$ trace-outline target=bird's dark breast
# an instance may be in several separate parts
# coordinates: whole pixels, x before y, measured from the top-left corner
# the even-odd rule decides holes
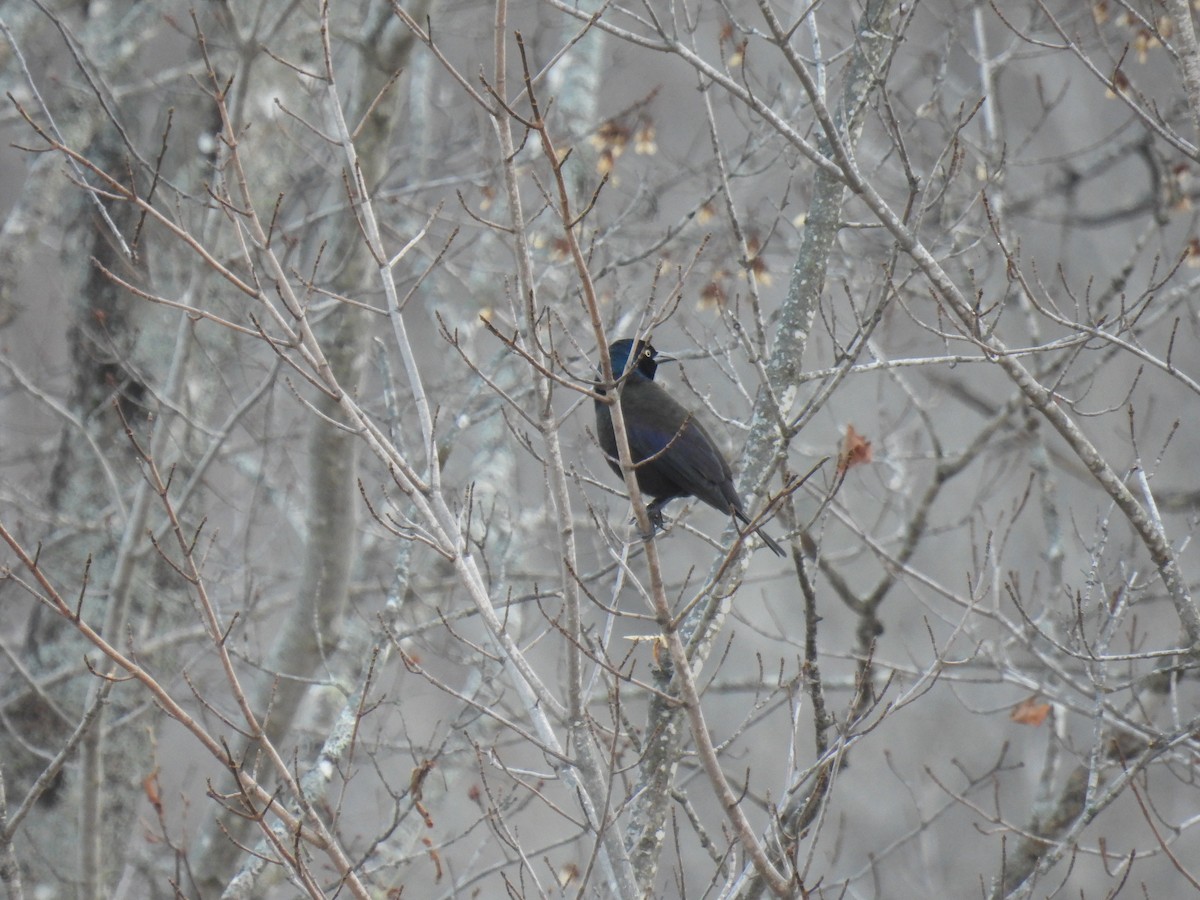
[[[741,507],[732,488],[730,468],[705,430],[689,411],[658,386],[648,382],[628,382],[622,390],[622,410],[634,463],[650,460],[635,470],[638,483],[642,493],[657,500],[686,496],[694,496],[717,509],[728,512]],[[608,406],[596,401],[597,437],[615,473],[621,476],[615,437]]]

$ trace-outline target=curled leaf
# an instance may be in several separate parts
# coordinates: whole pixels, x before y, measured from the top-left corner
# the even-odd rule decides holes
[[[1020,724],[1038,727],[1044,722],[1051,709],[1050,704],[1038,701],[1035,695],[1023,700],[1013,708],[1010,714],[1011,720]]]
[[[864,436],[858,433],[852,425],[848,425],[839,452],[837,470],[838,477],[843,476],[851,467],[861,464],[870,463],[873,459],[871,444]]]

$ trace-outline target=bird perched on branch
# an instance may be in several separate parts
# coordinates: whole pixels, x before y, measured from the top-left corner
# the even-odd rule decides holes
[[[662,508],[673,498],[692,496],[748,525],[749,519],[734,486],[730,466],[696,416],[654,381],[659,362],[673,361],[673,357],[661,356],[648,342],[623,339],[610,344],[609,351],[613,373],[618,382],[621,408],[639,489],[652,500],[647,507],[653,529],[663,528]],[[596,399],[595,406],[598,440],[611,468],[621,478],[616,438],[608,403]],[[755,529],[769,548],[781,557],[786,555],[782,547],[760,528]],[[606,391],[598,385],[599,394]]]

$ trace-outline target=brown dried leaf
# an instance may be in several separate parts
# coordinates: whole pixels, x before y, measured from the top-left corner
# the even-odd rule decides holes
[[[1035,694],[1023,700],[1013,708],[1010,714],[1011,720],[1019,724],[1037,727],[1043,723],[1051,710],[1050,704],[1038,701]]]
[[[851,468],[857,465],[873,462],[871,442],[862,435],[858,433],[852,425],[848,425],[843,439],[838,458],[837,474],[840,478]]]
[[[162,807],[161,790],[158,775],[159,775],[157,767],[147,775],[143,780],[142,784],[145,795],[153,807],[161,813]]]

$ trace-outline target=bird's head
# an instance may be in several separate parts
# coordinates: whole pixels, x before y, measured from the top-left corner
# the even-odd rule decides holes
[[[609,351],[614,377],[619,379],[629,366],[630,370],[628,377],[629,381],[642,380],[653,380],[659,363],[672,361],[673,357],[660,355],[648,341],[635,341],[631,339],[622,339],[610,344]],[[631,356],[634,360],[630,366]]]

